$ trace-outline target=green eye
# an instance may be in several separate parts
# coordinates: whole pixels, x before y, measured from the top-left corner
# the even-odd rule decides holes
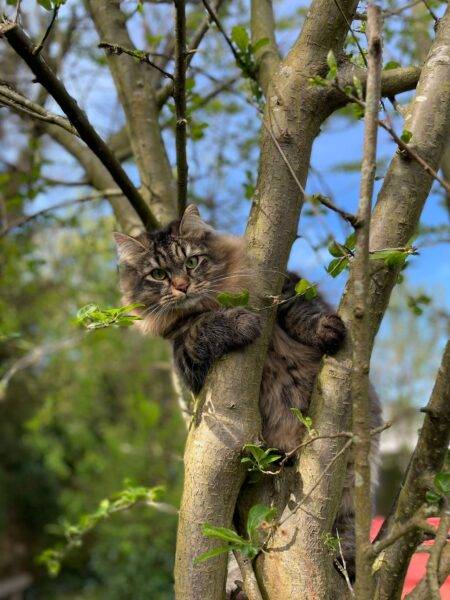
[[[185,266],[189,269],[193,269],[194,268],[198,265],[199,261],[199,259],[197,256],[193,256],[188,258],[187,258],[185,262]]]
[[[151,277],[157,280],[161,280],[165,279],[167,275],[165,271],[163,269],[155,268],[150,272]]]

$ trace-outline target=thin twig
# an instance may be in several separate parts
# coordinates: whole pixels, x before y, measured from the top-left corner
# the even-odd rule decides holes
[[[34,348],[26,354],[14,362],[0,378],[0,402],[5,400],[7,388],[11,380],[18,372],[35,365],[41,362],[44,357],[67,348],[70,348],[84,338],[84,333],[66,339],[50,342]]]
[[[234,46],[232,41],[226,32],[213,8],[211,6],[208,0],[202,0],[203,4],[211,19],[216,25],[220,32],[223,36],[233,55],[237,64],[242,68],[244,66],[240,57]]]
[[[42,57],[42,55],[33,55],[33,45],[29,37],[20,26],[5,20],[0,26],[0,35],[5,36],[9,44],[15,51],[27,64],[35,75],[37,81],[43,86],[59,105],[79,134],[81,138],[107,169],[116,183],[135,210],[141,219],[145,227],[149,229],[156,229],[160,225],[148,205],[132,182],[112,151],[99,135],[77,103]]]
[[[367,551],[367,556],[372,560],[387,548],[393,544],[399,539],[414,530],[420,529],[434,535],[436,531],[426,520],[426,518],[434,513],[434,508],[432,512],[429,507],[424,504],[413,517],[406,522],[394,528],[390,535],[372,544]]]
[[[448,193],[450,193],[450,183],[443,178],[412,148],[400,138],[391,125],[387,123],[382,119],[378,119],[378,125],[388,132],[397,145],[402,154],[414,160],[431,176],[443,186]],[[333,85],[342,93],[346,95],[348,99],[365,109],[367,104],[360,98],[349,92],[344,90],[336,81]]]
[[[442,585],[450,573],[450,543],[443,547],[439,568],[438,579],[439,585]],[[405,596],[405,600],[429,600],[429,592],[426,574],[410,593]],[[427,546],[426,550],[429,554],[431,548]],[[418,552],[419,548],[415,551]]]
[[[40,105],[30,100],[18,92],[8,85],[0,83],[0,104],[7,106],[17,111],[39,120],[57,125],[72,134],[78,137],[78,132],[65,117],[52,113],[48,111]]]
[[[338,567],[342,573],[345,579],[346,583],[351,595],[354,597],[355,593],[348,574],[346,562],[342,548],[340,539],[339,532],[336,528],[336,536],[338,541],[338,545],[340,557],[342,561],[342,565],[338,565]]]
[[[129,49],[119,45],[106,42],[102,42],[98,44],[98,48],[105,49],[107,53],[113,55],[117,55],[126,54],[138,60],[139,62],[147,64],[157,70],[167,78],[173,80],[174,76],[170,73],[166,71],[150,59],[150,57],[153,53],[146,52],[133,49]]]
[[[20,9],[22,0],[17,0],[16,9],[14,19],[14,23],[17,23],[20,13]]]
[[[0,238],[8,234],[13,229],[23,226],[29,222],[50,212],[71,206],[75,204],[83,203],[108,197],[120,196],[123,195],[123,191],[116,189],[106,189],[101,191],[92,193],[82,197],[61,202],[45,208],[36,212],[21,218],[7,225],[4,229],[0,231]]]
[[[233,553],[239,566],[243,580],[244,591],[248,599],[249,600],[263,600],[261,592],[254,571],[251,560],[238,551],[233,551]]]
[[[363,61],[366,67],[368,66],[367,59],[364,52],[354,31],[351,26],[351,24],[344,12],[342,8],[337,0],[334,0],[334,2],[339,11],[341,15],[345,21],[350,32],[354,40],[363,59]]]
[[[175,143],[176,149],[178,214],[181,216],[185,210],[187,202],[188,180],[187,143],[187,122],[186,99],[186,23],[185,0],[175,0],[175,65],[174,88],[174,95],[176,118]]]
[[[193,59],[200,44],[210,27],[212,20],[208,14],[194,33],[191,41],[188,46],[186,61],[186,66],[188,67]],[[157,102],[159,109],[163,106],[169,97],[173,95],[173,82],[166,82],[168,83],[159,89],[156,95]],[[224,0],[217,0],[213,9],[216,12],[220,7]]]
[[[57,18],[59,10],[59,5],[56,5],[53,10],[52,15],[52,17],[48,26],[41,40],[38,44],[33,51],[33,55],[38,55],[42,50],[47,39]]]
[[[281,526],[290,518],[295,514],[298,509],[300,509],[320,483],[325,475],[331,468],[334,464],[347,450],[353,443],[353,439],[349,439],[340,450],[327,465],[311,488],[309,490],[303,497],[290,511],[288,515],[277,523],[277,526]]]
[[[435,23],[437,23],[439,22],[439,18],[438,17],[431,7],[428,1],[426,0],[422,0],[423,3],[427,9],[432,18],[434,19]]]
[[[286,155],[280,145],[270,125],[263,119],[263,124],[270,136],[287,167],[292,176],[304,199],[310,202],[314,205],[314,198],[308,196],[305,191]],[[316,197],[316,200],[326,207],[340,215],[343,219],[349,223],[355,228],[356,228],[360,225],[356,216],[334,205],[331,201],[320,195]]]
[[[447,542],[447,534],[450,523],[450,519],[448,503],[444,497],[443,502],[443,506],[440,517],[440,522],[436,534],[434,543],[431,549],[426,571],[426,576],[430,594],[430,600],[440,600],[439,568],[442,551]]]

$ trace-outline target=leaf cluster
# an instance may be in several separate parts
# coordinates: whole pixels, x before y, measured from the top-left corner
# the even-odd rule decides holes
[[[92,330],[104,328],[112,326],[117,327],[131,326],[136,321],[142,318],[136,315],[128,314],[133,310],[144,305],[138,303],[119,307],[101,309],[97,304],[91,303],[79,309],[76,316],[76,322],[87,329]]]
[[[255,558],[262,549],[267,538],[268,532],[273,526],[273,520],[276,514],[276,509],[267,507],[261,504],[257,504],[250,509],[247,520],[246,528],[247,538],[242,537],[234,530],[224,527],[219,527],[208,524],[203,525],[202,532],[205,537],[215,539],[225,543],[201,554],[195,559],[194,564],[199,564],[216,556],[233,551],[239,551],[245,556],[251,559]]]
[[[311,418],[311,417],[303,415],[303,414],[300,409],[293,407],[295,408],[290,408],[290,410],[293,414],[307,430],[309,435],[316,435],[317,433],[313,427],[313,422]]]
[[[130,486],[125,489],[120,491],[110,498],[103,499],[93,513],[82,515],[76,524],[71,524],[65,521],[54,527],[52,531],[65,537],[66,545],[53,548],[46,548],[37,558],[37,563],[46,567],[50,576],[55,577],[59,574],[62,562],[69,551],[82,545],[84,537],[89,532],[101,522],[111,517],[114,513],[129,509],[140,502],[154,502],[159,499],[163,491],[161,486],[150,488],[142,486]]]
[[[231,40],[235,43],[236,49],[237,63],[242,72],[244,77],[250,80],[251,90],[253,95],[258,103],[261,102],[263,96],[262,91],[257,80],[259,65],[255,55],[260,49],[269,43],[269,38],[261,38],[256,43],[252,44],[247,30],[242,25],[237,25],[233,27],[231,34]]]
[[[241,459],[241,463],[248,465],[248,471],[253,472],[267,472],[272,464],[277,461],[282,457],[275,448],[271,448],[263,449],[260,445],[252,444],[245,444],[242,450],[248,454],[248,455]]]
[[[433,488],[426,492],[426,499],[428,503],[433,504],[440,504],[443,499],[450,500],[450,472],[441,472],[436,474],[433,484]]]

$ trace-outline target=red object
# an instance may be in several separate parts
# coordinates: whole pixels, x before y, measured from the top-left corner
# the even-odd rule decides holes
[[[425,575],[428,558],[428,554],[424,553],[416,553],[413,556],[409,565],[402,594],[402,598],[412,591]],[[371,538],[374,539],[380,529],[384,519],[383,517],[375,517],[372,522],[371,534]],[[450,575],[440,588],[441,596],[442,600],[450,600]],[[431,518],[427,520],[433,526],[438,527],[439,518]],[[425,542],[425,544],[430,545],[434,542],[431,541],[429,542]]]

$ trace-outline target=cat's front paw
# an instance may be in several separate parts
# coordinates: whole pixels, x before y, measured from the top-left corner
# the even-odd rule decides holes
[[[261,333],[262,325],[262,320],[261,316],[240,307],[238,307],[227,310],[227,317],[233,324],[233,328],[235,332],[235,341],[237,346],[241,346],[249,344],[258,338]]]
[[[317,330],[318,344],[321,350],[326,354],[334,354],[342,347],[346,333],[345,325],[339,316],[333,313],[329,313],[320,317]]]

